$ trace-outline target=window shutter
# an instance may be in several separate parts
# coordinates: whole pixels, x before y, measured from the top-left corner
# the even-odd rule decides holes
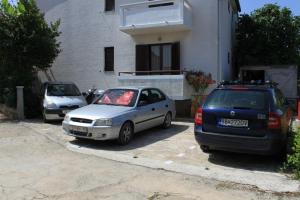
[[[106,47],[105,50],[105,71],[114,71],[114,47]]]
[[[136,71],[149,71],[149,46],[147,45],[137,45],[136,48]],[[135,75],[145,75],[149,73],[144,72],[146,73],[138,73]]]
[[[180,43],[178,42],[173,44],[172,45],[172,70],[180,70]],[[175,74],[179,74],[179,72],[175,72],[177,73],[172,73]]]

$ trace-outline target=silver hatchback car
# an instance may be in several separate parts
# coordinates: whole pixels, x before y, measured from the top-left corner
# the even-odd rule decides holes
[[[126,88],[108,89],[95,103],[85,107],[74,110],[67,114],[63,122],[63,128],[66,134],[76,137],[77,139],[110,140],[117,139],[121,145],[127,145],[131,140],[134,133],[160,125],[164,128],[169,128],[171,125],[172,119],[174,119],[176,114],[174,101],[157,88],[147,88],[143,87],[137,88],[130,87]]]
[[[87,103],[85,99],[75,84],[71,82],[47,82],[43,84],[42,90],[43,100],[42,104],[43,110],[43,116],[44,122],[47,122],[53,120],[60,120],[64,119],[66,113],[70,111],[87,105]]]

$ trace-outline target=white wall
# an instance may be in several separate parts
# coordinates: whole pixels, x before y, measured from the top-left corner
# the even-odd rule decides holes
[[[120,4],[124,4],[143,1],[145,0],[116,0],[116,12],[104,12],[104,0],[90,0],[86,1],[78,0],[37,0],[39,6],[46,11],[46,20],[53,21],[61,17],[61,25],[60,29],[62,33],[60,40],[62,43],[62,52],[56,60],[52,69],[57,80],[62,81],[72,81],[78,84],[81,90],[86,90],[94,85],[99,88],[104,89],[116,86],[118,72],[123,71],[135,71],[135,44],[162,43],[181,41],[181,63],[182,69],[198,69],[212,74],[213,79],[217,80],[218,60],[218,5],[218,1],[228,1],[226,0],[188,0],[193,9],[193,22],[192,31],[133,36],[127,35],[119,30],[120,21],[118,13],[118,8]],[[222,63],[224,78],[230,73],[229,66],[225,64],[225,56],[227,64],[227,53],[231,41],[226,27],[230,28],[226,17],[222,21],[222,44]],[[103,48],[107,46],[115,46],[115,72],[104,73],[104,52]],[[226,6],[225,10],[228,14],[226,2]]]
[[[220,66],[222,70],[221,71],[221,80],[231,80],[232,76],[232,62],[233,46],[233,42],[235,31],[235,21],[237,20],[236,15],[233,11],[232,9],[232,5],[230,3],[231,0],[219,0],[220,2],[220,11],[219,15],[220,29]],[[228,3],[230,6],[230,13],[228,10]],[[228,53],[230,53],[230,57],[228,62]]]

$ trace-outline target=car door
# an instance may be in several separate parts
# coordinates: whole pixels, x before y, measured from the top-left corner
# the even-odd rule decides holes
[[[153,108],[154,108],[153,119],[154,122],[153,122],[156,126],[161,125],[164,121],[165,116],[168,111],[170,104],[169,106],[166,100],[166,96],[159,90],[154,88],[155,89],[149,89],[149,94],[151,103]]]
[[[154,119],[153,119],[155,115],[155,108],[153,104],[151,103],[150,98],[150,94],[149,90],[145,89],[141,91],[138,102],[136,110],[135,128],[136,132],[138,132],[152,127],[155,126]]]

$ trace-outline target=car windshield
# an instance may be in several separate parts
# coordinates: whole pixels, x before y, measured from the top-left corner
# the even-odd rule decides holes
[[[47,95],[50,96],[80,96],[81,94],[78,88],[73,84],[50,84],[52,85],[48,85],[47,90]]]
[[[132,107],[135,105],[138,93],[138,91],[137,90],[123,89],[111,89],[106,91],[105,91],[103,95],[95,102],[95,104],[106,105],[125,106]]]
[[[266,95],[267,93],[263,91],[241,90],[216,90],[208,97],[204,106],[208,108],[220,108],[241,109],[245,109],[262,110],[266,109],[266,102],[267,97]]]

